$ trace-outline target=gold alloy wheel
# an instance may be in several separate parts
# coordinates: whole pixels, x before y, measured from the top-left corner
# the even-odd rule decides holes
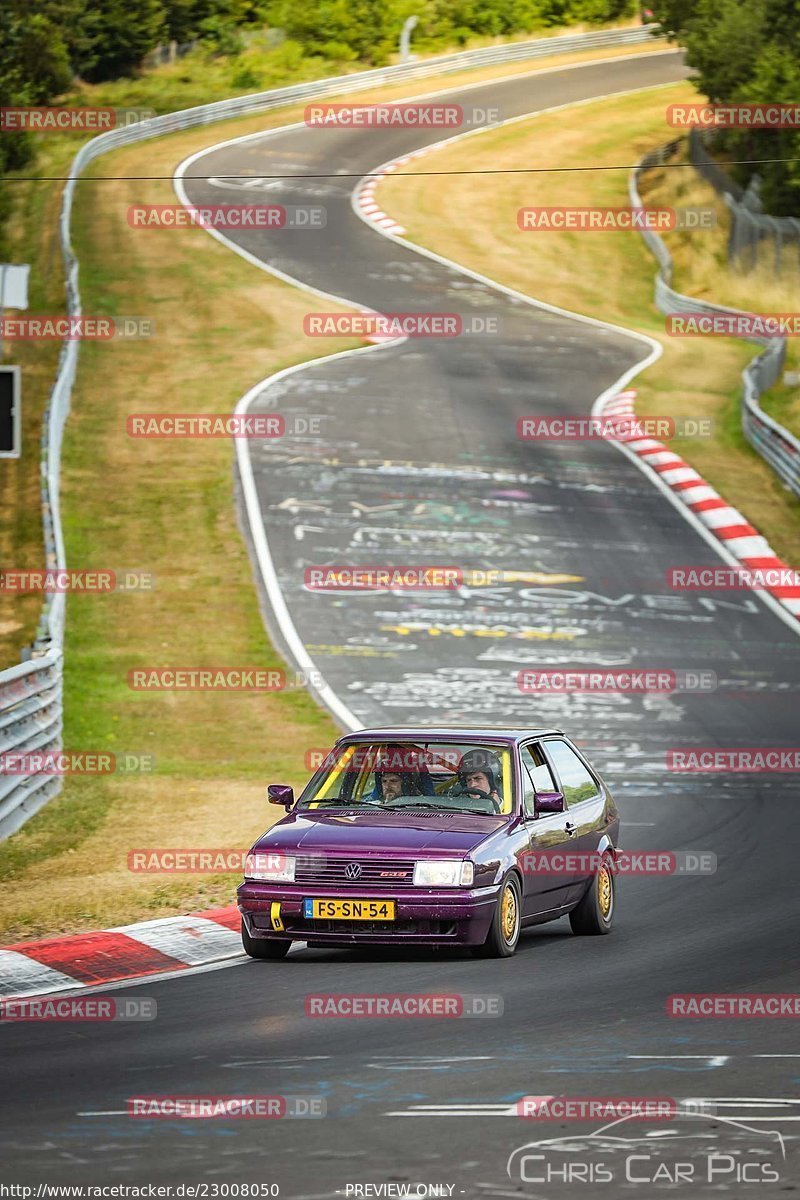
[[[610,872],[607,866],[604,865],[600,870],[598,876],[598,900],[601,913],[604,919],[607,920],[611,912],[613,900],[613,885]]]
[[[504,888],[501,911],[501,926],[504,939],[510,945],[515,935],[517,919],[517,898],[513,887],[510,883]]]

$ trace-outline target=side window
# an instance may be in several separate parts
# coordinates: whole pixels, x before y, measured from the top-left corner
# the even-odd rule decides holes
[[[534,797],[536,792],[543,792],[557,790],[549,767],[539,746],[532,744],[521,748],[521,759],[523,766],[523,803],[525,815],[534,816]]]
[[[556,771],[559,777],[567,806],[573,806],[598,794],[598,787],[587,768],[570,747],[559,741],[547,741],[547,749],[554,762]]]

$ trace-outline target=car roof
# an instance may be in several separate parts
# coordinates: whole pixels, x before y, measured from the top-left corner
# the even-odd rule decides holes
[[[502,741],[520,743],[531,738],[554,734],[563,736],[563,730],[553,727],[536,727],[480,726],[452,724],[440,726],[421,726],[411,725],[370,727],[346,734],[338,741],[345,742],[356,740],[405,741],[439,741],[454,740],[466,742],[484,740]]]

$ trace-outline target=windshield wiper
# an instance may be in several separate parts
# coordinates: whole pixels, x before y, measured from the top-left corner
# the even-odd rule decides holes
[[[351,800],[341,797],[330,797],[318,802],[321,806],[342,806],[351,808],[362,807],[379,807],[383,809],[384,805],[377,801]],[[310,801],[309,805],[316,802]]]
[[[389,810],[393,809],[397,810],[414,808],[419,809],[431,810],[443,813],[461,813],[483,815],[489,815],[491,814],[479,812],[476,814],[476,810],[421,802],[414,802],[387,806]]]

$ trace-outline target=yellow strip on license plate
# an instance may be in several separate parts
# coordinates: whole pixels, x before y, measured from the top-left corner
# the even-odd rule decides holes
[[[395,920],[395,901],[388,901],[357,899],[340,900],[330,899],[316,899],[312,901],[306,901],[305,905],[311,907],[311,913],[306,912],[306,916],[323,919],[387,921]]]

